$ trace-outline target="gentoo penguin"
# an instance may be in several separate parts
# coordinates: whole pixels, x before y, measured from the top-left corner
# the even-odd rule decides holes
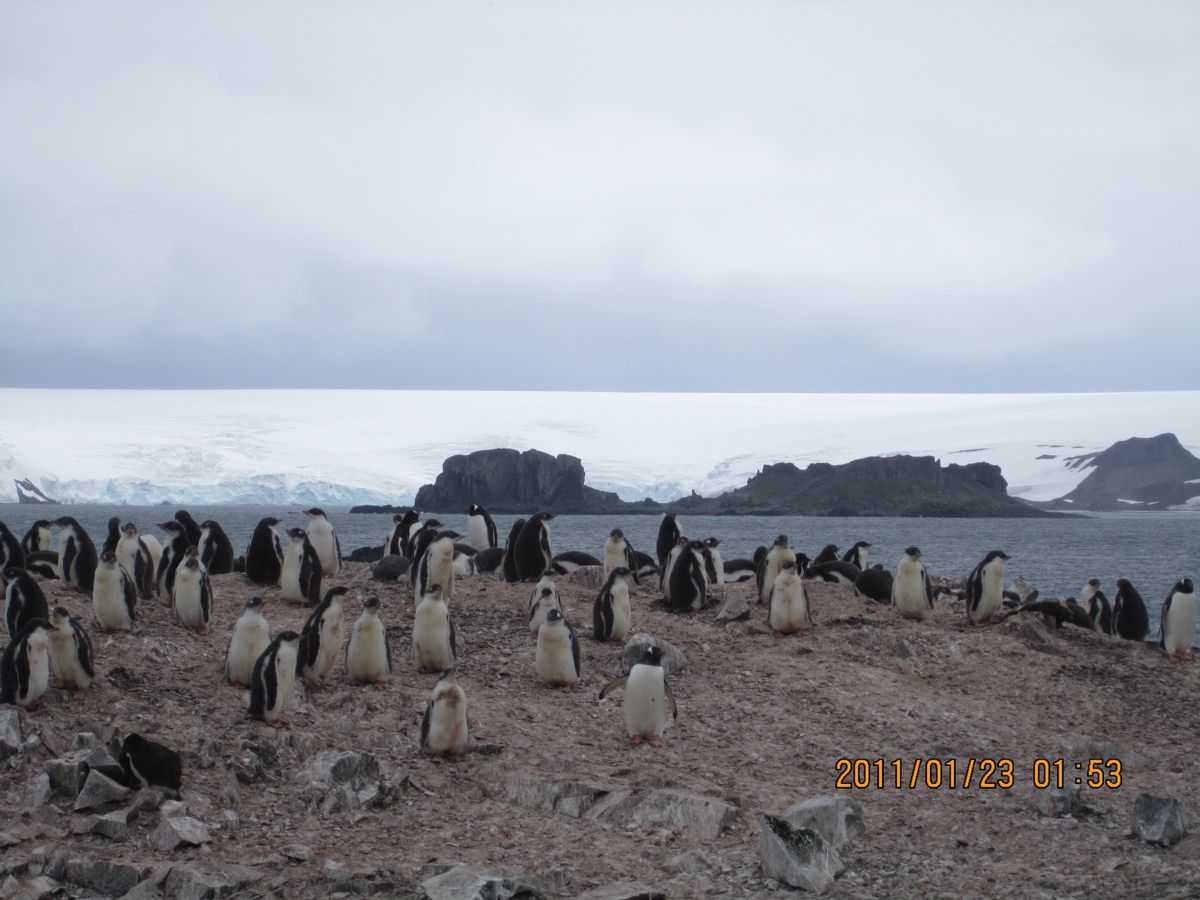
[[[859,540],[843,555],[842,560],[857,566],[860,570],[865,572],[868,567],[869,549],[872,545],[868,542]]]
[[[92,590],[95,570],[98,559],[96,548],[91,538],[75,518],[70,516],[64,516],[55,521],[60,526],[59,543],[59,567],[61,580],[78,590],[90,594]]]
[[[351,682],[378,685],[387,681],[392,671],[391,653],[386,629],[379,615],[380,603],[378,597],[370,596],[363,600],[362,611],[352,630],[346,653],[346,674]]]
[[[409,509],[403,515],[397,514],[392,516],[392,527],[384,544],[384,555],[405,555],[406,544],[413,525],[419,520],[420,512],[415,509]]]
[[[213,598],[208,574],[199,560],[197,550],[190,546],[176,570],[171,597],[171,608],[176,621],[184,627],[207,634],[213,611]]]
[[[1113,613],[1114,634],[1128,640],[1144,641],[1149,631],[1149,622],[1148,613],[1144,600],[1128,579],[1121,578],[1117,582],[1117,591],[1114,602]]]
[[[668,513],[663,517],[657,537],[656,544],[657,557],[660,568],[664,568],[668,556],[682,535],[682,530],[674,513]]]
[[[292,528],[286,531],[291,541],[283,559],[280,577],[280,584],[283,599],[316,606],[321,596],[322,567],[319,558],[304,529]]]
[[[255,663],[271,642],[270,627],[263,613],[263,599],[255,594],[247,601],[244,611],[235,624],[227,650],[225,673],[228,681],[235,686],[249,686]]]
[[[121,522],[120,517],[109,517],[107,524],[106,538],[99,552],[101,555],[105,552],[111,552],[115,553],[122,534]]]
[[[36,551],[26,555],[26,570],[31,573],[44,579],[53,580],[59,579],[58,556],[57,551]]]
[[[678,718],[677,705],[668,683],[661,662],[663,652],[661,647],[653,644],[646,647],[641,658],[633,666],[627,675],[616,678],[603,688],[599,696],[601,700],[614,690],[624,687],[625,691],[622,704],[622,709],[627,731],[634,746],[640,745],[645,739],[653,747],[660,747],[662,735],[668,723],[668,709],[673,720]]]
[[[580,646],[574,631],[558,608],[547,611],[546,620],[539,629],[535,659],[536,674],[543,683],[553,686],[562,686],[565,693],[580,679]]]
[[[64,687],[73,687],[79,695],[89,687],[95,676],[90,638],[86,631],[64,606],[56,606],[52,612],[51,619],[52,630],[48,636],[48,648],[52,669]]]
[[[1184,578],[1175,584],[1163,605],[1160,616],[1160,645],[1174,662],[1190,659],[1196,631],[1196,612],[1197,606],[1193,583],[1190,578]]]
[[[668,551],[666,558],[659,571],[659,583],[660,591],[665,599],[670,600],[670,583],[672,571],[675,564],[688,545],[689,541],[686,537],[680,536],[676,541],[676,545]]]
[[[532,582],[538,580],[553,563],[553,555],[550,544],[549,523],[557,514],[547,511],[540,511],[530,516],[518,534],[514,551],[517,573],[521,580]]]
[[[597,641],[606,642],[623,641],[630,630],[631,615],[628,583],[627,579],[631,572],[626,566],[617,566],[611,570],[605,583],[594,601],[593,614],[594,637]]]
[[[1080,599],[1081,603],[1086,603],[1090,615],[1097,630],[1107,635],[1114,634],[1113,626],[1114,622],[1111,605],[1106,595],[1100,589],[1101,582],[1097,577],[1089,580],[1082,590]]]
[[[300,635],[290,630],[279,633],[255,662],[251,677],[249,716],[274,726],[291,703],[299,652]]]
[[[179,753],[161,744],[135,733],[130,733],[123,742],[118,761],[125,774],[125,779],[129,786],[135,789],[150,788],[162,791],[174,799],[179,800],[182,786],[182,758]]]
[[[428,548],[437,538],[442,527],[440,522],[435,519],[430,519],[420,525],[410,537],[408,546],[409,552],[408,554],[412,561],[408,573],[409,583],[415,588],[418,582],[420,564]]]
[[[727,584],[744,582],[756,578],[758,565],[754,560],[743,558],[736,558],[724,562],[724,579]]]
[[[337,575],[340,571],[341,563],[340,543],[333,525],[321,508],[314,507],[304,511],[304,515],[310,519],[307,531],[310,542],[316,551],[321,563],[323,574],[327,576]]]
[[[465,751],[469,738],[469,722],[467,714],[467,703],[465,693],[457,683],[452,669],[442,673],[427,702],[422,720],[420,743],[422,750],[435,756],[446,756],[457,757]]]
[[[402,546],[402,554],[415,560],[418,554],[416,548],[421,535],[425,532],[431,530],[435,533],[443,527],[441,522],[434,517],[421,522],[414,522]]]
[[[246,576],[253,583],[260,586],[274,586],[279,585],[284,554],[278,534],[275,530],[280,521],[277,517],[266,517],[259,521],[254,530],[246,555]]]
[[[25,552],[20,541],[4,522],[0,522],[0,569],[15,566],[21,568],[25,568]]]
[[[723,590],[726,582],[724,561],[719,549],[721,539],[714,537],[710,537],[703,540],[703,556],[706,575],[711,590]]]
[[[184,524],[171,520],[156,525],[169,536],[157,566],[156,583],[161,602],[169,607],[177,570],[187,550],[190,546]]]
[[[614,527],[605,543],[603,551],[603,566],[602,575],[606,580],[614,568],[622,567],[627,568],[634,581],[640,583],[640,577],[637,572],[638,565],[633,548],[621,529]]]
[[[697,611],[703,609],[707,602],[707,581],[701,555],[703,544],[699,541],[691,541],[682,550],[672,566],[669,585],[669,609],[678,612]]]
[[[194,546],[198,547],[201,539],[202,529],[187,509],[181,509],[176,512],[173,519],[182,526],[188,542],[188,546]]]
[[[462,535],[452,531],[443,531],[436,534],[433,540],[429,541],[420,558],[414,589],[414,603],[419,603],[426,594],[430,585],[440,585],[441,595],[447,602],[453,599],[455,574],[454,569],[454,541]]]
[[[789,546],[788,536],[780,534],[774,541],[771,548],[763,554],[756,575],[758,599],[760,604],[769,601],[769,594],[783,565],[788,562],[796,563],[796,554]]]
[[[138,534],[136,524],[126,523],[123,527],[115,549],[115,556],[117,561],[131,579],[139,595],[144,599],[149,599],[153,590],[155,575],[153,564],[153,557],[148,546]]]
[[[879,603],[890,603],[892,598],[893,582],[893,577],[881,564],[863,571],[855,582],[854,587],[859,594]]]
[[[528,607],[528,625],[531,634],[531,638],[536,640],[538,632],[546,617],[547,612],[552,608],[562,609],[561,600],[552,572],[547,572],[532,590]]]
[[[516,564],[516,545],[519,534],[526,523],[526,519],[518,518],[511,527],[507,540],[501,566],[503,579],[507,583],[516,583],[520,581]]]
[[[1064,601],[1064,605],[1069,612],[1072,624],[1078,627],[1086,629],[1095,630],[1095,624],[1092,620],[1089,612],[1082,607],[1076,598],[1069,597]]]
[[[811,562],[813,566],[821,565],[825,563],[838,560],[838,547],[834,544],[826,544]]]
[[[928,575],[923,563],[920,549],[915,546],[909,546],[901,557],[893,583],[891,601],[898,614],[905,618],[921,621],[928,619],[933,609],[933,593]]]
[[[343,597],[349,589],[344,586],[336,586],[327,590],[322,600],[309,616],[303,628],[296,665],[296,674],[305,680],[314,682],[326,680],[334,665],[341,649],[340,638],[343,614]]]
[[[27,709],[35,706],[49,686],[49,667],[48,642],[51,626],[46,619],[32,619],[12,640],[0,660],[0,703],[15,704]]]
[[[967,610],[970,623],[974,625],[984,624],[993,618],[999,610],[1003,599],[1004,563],[1012,557],[1000,550],[991,550],[973,570],[967,580],[966,591]]]
[[[22,549],[26,555],[41,551],[50,551],[54,548],[52,527],[54,523],[49,520],[39,519],[32,524],[24,536],[21,543]]]
[[[635,566],[635,570],[639,578],[645,578],[655,574],[659,571],[659,566],[650,555],[641,551],[635,550],[633,552]]]
[[[130,575],[119,563],[115,554],[106,552],[101,558],[95,574],[93,594],[93,611],[102,631],[108,633],[116,631],[130,631],[136,618],[136,587]]]
[[[829,583],[849,585],[854,585],[863,572],[853,563],[835,559],[818,564],[814,562],[806,567],[802,577],[811,580],[819,580]]]
[[[412,653],[414,664],[419,672],[443,671],[454,668],[457,651],[455,630],[448,606],[442,596],[441,587],[436,583],[428,586],[416,610],[412,634]]]
[[[796,562],[784,562],[769,594],[768,625],[776,634],[791,634],[811,628],[813,624],[803,582],[797,570]]]
[[[24,569],[14,566],[7,566],[1,573],[5,584],[4,597],[4,618],[8,633],[12,638],[20,633],[29,622],[36,619],[49,620],[49,607],[45,596],[37,580]]]
[[[573,550],[556,554],[551,561],[552,568],[556,574],[567,574],[580,568],[589,567],[600,567],[602,564],[601,560],[583,551]]]
[[[456,545],[452,563],[455,576],[462,578],[472,576],[476,573],[475,558],[475,552],[468,553],[457,548],[462,545]]]
[[[210,575],[219,575],[233,573],[234,551],[230,540],[219,523],[210,519],[201,523],[201,537],[198,545],[200,560]]]
[[[476,572],[481,573],[488,573],[495,572],[502,564],[504,557],[504,552],[503,548],[495,547],[480,551],[474,556],[474,564]]]
[[[493,548],[498,546],[498,532],[494,521],[488,511],[483,507],[473,503],[467,510],[468,520],[468,533],[471,543],[479,550]]]
[[[1065,604],[1053,599],[1041,600],[1036,599],[1022,603],[1015,608],[1008,610],[1000,616],[1001,622],[1015,615],[1031,613],[1041,615],[1047,627],[1061,628],[1063,624],[1069,622],[1073,623],[1073,615],[1071,611]]]

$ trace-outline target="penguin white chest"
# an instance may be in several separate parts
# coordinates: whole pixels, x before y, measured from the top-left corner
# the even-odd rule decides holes
[[[471,515],[468,519],[468,534],[472,545],[478,550],[488,549],[490,544],[486,522],[482,515]]]
[[[664,671],[661,666],[636,664],[631,670],[627,679],[623,699],[623,714],[628,733],[631,737],[660,738],[666,726],[668,716],[665,689]]]
[[[180,623],[188,628],[200,629],[208,626],[210,610],[203,601],[203,577],[199,570],[192,570],[180,566],[176,574],[172,600],[175,613]]]
[[[48,647],[51,665],[63,685],[85,688],[89,686],[92,680],[80,664],[76,651],[74,635],[69,629],[57,628],[48,636]]]
[[[802,579],[791,569],[777,576],[771,593],[768,617],[768,623],[772,630],[781,633],[793,633],[808,628],[810,623],[806,595]]]
[[[319,677],[323,677],[332,669],[340,650],[341,642],[340,638],[342,626],[342,606],[336,602],[331,604],[322,618],[320,625],[320,639],[315,670]]]
[[[1002,560],[996,559],[986,564],[983,568],[981,574],[981,590],[979,602],[972,612],[971,617],[973,621],[985,621],[993,616],[1000,608],[1003,598],[1003,589],[1004,567]]]
[[[297,661],[297,649],[295,645],[285,643],[280,646],[275,658],[277,687],[274,705],[268,705],[264,712],[264,718],[269,722],[276,721],[290,705],[294,690],[296,665]]]
[[[606,541],[604,548],[603,569],[602,577],[606,580],[612,569],[625,565],[625,542],[611,537]]]
[[[926,620],[931,613],[926,595],[922,563],[904,558],[899,564],[893,586],[893,604],[900,615],[906,618],[917,620]]]
[[[556,591],[547,596],[542,596],[538,592],[531,601],[529,625],[532,638],[536,638],[541,627],[546,622],[546,616],[550,609],[561,609],[561,604]]]
[[[304,551],[304,547],[302,541],[293,541],[287,549],[282,566],[280,584],[283,595],[285,599],[300,601],[305,601],[307,598],[300,584],[300,580]]]
[[[445,603],[433,598],[425,598],[418,607],[414,621],[413,634],[413,660],[419,672],[443,671],[454,667],[454,661],[450,639],[450,626],[448,614]]]
[[[377,615],[364,615],[355,623],[347,652],[347,675],[351,680],[372,683],[384,680],[389,674],[386,639],[382,623]]]
[[[47,636],[40,632],[31,636],[28,640],[28,656],[30,669],[28,689],[21,705],[26,705],[34,703],[44,695],[49,686],[50,668]]]
[[[1190,654],[1196,636],[1196,617],[1197,603],[1195,593],[1187,594],[1176,592],[1173,596],[1163,626],[1163,638],[1164,648],[1168,654],[1181,655]]]
[[[429,714],[429,726],[426,738],[426,750],[435,754],[460,753],[465,749],[469,734],[465,696],[459,688],[451,688],[437,693],[433,699]]]
[[[610,640],[615,641],[623,641],[630,629],[631,621],[631,611],[628,587],[624,580],[619,579],[613,583],[612,589],[613,625]]]
[[[341,565],[336,550],[336,543],[333,526],[325,518],[316,518],[311,521],[307,530],[309,541],[317,555],[325,575],[336,575]]]
[[[115,552],[120,566],[124,569],[131,579],[136,579],[136,564],[141,545],[137,537],[122,536],[119,541]]]
[[[545,683],[557,685],[573,684],[579,679],[575,667],[569,630],[561,624],[556,625],[546,622],[539,630],[535,661],[535,666],[538,677]]]
[[[227,655],[227,678],[235,684],[248,684],[256,661],[270,643],[269,627],[265,618],[260,613],[245,613],[236,624]]]

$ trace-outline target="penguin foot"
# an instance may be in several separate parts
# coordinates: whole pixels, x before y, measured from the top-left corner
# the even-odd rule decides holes
[[[644,739],[642,735],[633,735],[631,738],[631,742],[633,746],[640,746],[643,742]]]
[[[660,748],[662,744],[661,738],[657,737],[652,737],[648,740],[649,746],[656,748]]]
[[[573,687],[569,684],[564,684],[562,688],[563,693],[571,693]]]
[[[1173,653],[1168,655],[1171,662],[1178,663],[1182,661],[1182,657],[1178,654]]]

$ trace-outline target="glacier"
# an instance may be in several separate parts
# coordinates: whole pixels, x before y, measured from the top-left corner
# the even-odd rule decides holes
[[[840,463],[869,455],[934,455],[944,463],[993,462],[1001,467],[1013,495],[1042,501],[1068,493],[1088,472],[1069,466],[1063,458],[1102,450],[1119,439],[1173,431],[1193,453],[1200,447],[1200,391],[1070,394],[768,394],[321,390],[65,390],[0,388],[0,499],[15,501],[14,479],[30,478],[53,498],[69,503],[323,503],[333,506],[359,503],[410,502],[419,486],[432,481],[449,455],[496,447],[533,448],[582,458],[590,485],[633,499],[669,500],[694,490],[707,497],[742,484],[764,464],[781,461]]]

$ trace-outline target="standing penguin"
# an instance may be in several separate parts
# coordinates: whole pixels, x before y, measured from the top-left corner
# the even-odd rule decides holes
[[[342,585],[327,589],[324,597],[306,621],[301,636],[296,674],[305,680],[315,682],[327,679],[341,649],[340,637],[343,614],[343,598],[348,589]]]
[[[1086,603],[1089,614],[1097,630],[1109,636],[1114,634],[1114,619],[1110,602],[1104,592],[1100,590],[1101,584],[1099,578],[1091,578],[1081,591],[1080,602]]]
[[[96,548],[91,538],[75,518],[70,516],[64,516],[55,521],[60,526],[59,543],[59,567],[62,580],[77,590],[91,594],[95,571],[98,559]]]
[[[284,555],[276,528],[280,521],[277,517],[266,517],[259,521],[254,530],[246,555],[246,576],[253,583],[260,586],[274,586],[279,585]]]
[[[408,577],[410,584],[415,588],[418,582],[420,564],[428,548],[437,538],[442,527],[440,522],[435,519],[430,519],[420,525],[410,536],[407,555],[412,561],[408,571]]]
[[[49,687],[49,673],[48,641],[51,627],[46,619],[32,619],[12,640],[0,659],[0,703],[15,704],[26,709],[34,707]]]
[[[191,547],[186,552],[182,561],[176,570],[171,597],[171,607],[176,621],[184,627],[207,634],[213,610],[213,598],[208,574],[201,563],[195,548]]]
[[[201,537],[198,545],[200,560],[210,575],[219,575],[232,573],[234,564],[234,550],[231,542],[220,524],[214,520],[210,519],[201,523]]]
[[[656,544],[656,552],[660,568],[665,567],[668,556],[682,535],[682,530],[674,513],[668,513],[663,517],[657,537]]]
[[[498,532],[494,521],[488,511],[483,507],[473,503],[467,510],[468,520],[468,535],[473,546],[478,550],[493,548],[498,546]]]
[[[333,526],[321,508],[314,507],[304,511],[304,515],[309,517],[308,534],[310,542],[316,551],[321,563],[323,574],[329,576],[336,575],[340,572],[341,562],[340,542]]]
[[[132,523],[125,523],[115,549],[116,560],[132,580],[139,595],[144,599],[149,599],[153,590],[155,574],[153,566],[153,557],[148,546],[138,534],[136,525]]]
[[[119,563],[115,554],[106,552],[101,558],[95,574],[93,593],[93,611],[102,631],[109,633],[116,631],[130,631],[136,618],[136,588],[128,573]]]
[[[295,631],[280,632],[256,661],[251,675],[249,716],[274,727],[290,704],[293,692],[298,660],[300,637]]]
[[[546,620],[539,629],[535,661],[535,668],[538,676],[545,684],[562,687],[568,693],[581,675],[580,646],[574,631],[558,608],[547,611]]]
[[[790,548],[788,536],[780,534],[774,541],[770,549],[762,556],[756,575],[758,598],[759,603],[769,602],[769,593],[773,589],[776,577],[784,564],[788,562],[796,563],[796,553]]]
[[[392,671],[391,653],[386,630],[379,615],[380,603],[378,597],[370,596],[364,600],[361,614],[353,626],[346,653],[346,674],[351,682],[380,685],[386,682]]]
[[[859,540],[843,555],[842,560],[850,563],[858,567],[860,571],[865,572],[868,568],[869,549],[872,545],[868,542]]]
[[[966,591],[967,611],[971,625],[984,624],[992,619],[1000,609],[1003,600],[1004,562],[1013,558],[1001,550],[991,550],[971,573],[967,580]]]
[[[136,789],[150,788],[162,791],[168,796],[179,801],[182,784],[182,757],[178,752],[136,733],[130,733],[123,741],[118,760],[124,772],[126,784]]]
[[[188,546],[194,546],[198,547],[201,539],[202,529],[187,509],[182,509],[177,511],[173,517],[175,521],[181,525],[183,529],[188,542]]]
[[[37,580],[24,569],[14,566],[10,566],[3,569],[1,574],[5,583],[4,598],[4,620],[10,637],[14,637],[21,632],[31,620],[49,620],[49,607],[45,596]]]
[[[48,637],[48,650],[52,669],[64,687],[73,687],[79,696],[91,685],[95,676],[91,643],[87,632],[65,607],[56,606],[50,620],[52,629]]]
[[[659,573],[659,588],[665,600],[670,601],[670,583],[674,566],[689,544],[688,539],[681,535],[677,540],[675,545],[667,554]]]
[[[168,538],[157,567],[156,582],[161,601],[165,605],[170,605],[177,570],[190,545],[184,525],[176,521],[172,520],[156,525],[167,534]]]
[[[1196,618],[1197,604],[1192,579],[1184,578],[1175,584],[1163,605],[1160,616],[1160,645],[1173,662],[1190,659],[1196,632]]]
[[[433,755],[457,757],[465,751],[469,738],[469,723],[465,693],[457,683],[452,669],[442,673],[427,702],[422,720],[420,743],[422,750]]]
[[[105,552],[115,552],[122,534],[121,522],[120,517],[109,517],[107,524],[106,537],[100,551],[101,555]]]
[[[811,562],[811,565],[816,566],[829,562],[838,561],[838,547],[834,544],[826,544]]]
[[[0,569],[12,566],[24,568],[26,563],[26,555],[21,542],[4,522],[0,522]]]
[[[1144,600],[1128,579],[1121,578],[1117,582],[1117,591],[1114,603],[1113,616],[1114,633],[1127,640],[1144,641],[1149,631],[1149,622],[1148,613]]]
[[[526,523],[526,519],[518,518],[511,527],[506,543],[505,550],[501,565],[501,572],[503,579],[506,583],[516,583],[521,580],[518,574],[516,563],[516,546],[517,538]]]
[[[603,566],[602,575],[606,580],[615,568],[624,567],[635,583],[640,583],[640,578],[637,572],[638,566],[634,550],[621,529],[614,527],[605,543],[603,553]]]
[[[412,634],[412,657],[418,672],[444,671],[454,667],[457,654],[457,645],[454,624],[448,607],[443,598],[440,585],[430,584],[416,609]]]
[[[707,580],[701,556],[703,545],[700,541],[691,541],[685,546],[671,569],[669,588],[669,608],[676,612],[697,611],[703,609],[707,602]]]
[[[721,540],[715,537],[710,537],[703,540],[703,557],[706,576],[708,580],[710,590],[717,590],[724,591],[725,579],[725,566],[719,547]]]
[[[768,625],[776,634],[791,634],[811,628],[813,624],[803,581],[798,572],[796,562],[785,562],[776,578],[769,596]]]
[[[420,514],[417,509],[409,509],[402,515],[398,514],[392,516],[392,526],[384,546],[384,555],[405,555],[408,539],[413,525],[418,521]]]
[[[617,566],[611,570],[594,603],[593,612],[594,639],[603,642],[612,642],[623,641],[630,630],[631,616],[628,581],[630,570],[625,566]]]
[[[283,560],[280,577],[280,583],[283,599],[316,606],[321,596],[322,567],[318,556],[311,544],[307,533],[301,528],[293,528],[286,531],[291,541]]]
[[[521,581],[532,582],[538,580],[546,570],[552,566],[553,556],[550,543],[549,523],[557,514],[547,511],[540,511],[529,517],[517,537],[515,548],[515,560],[517,573]]]
[[[897,568],[897,572],[892,584],[891,603],[902,617],[919,621],[927,620],[933,611],[933,594],[929,578],[923,562],[920,549],[915,546],[911,546],[905,550]]]
[[[22,549],[26,556],[33,553],[53,550],[53,536],[52,527],[54,523],[45,519],[39,519],[32,524],[24,536],[21,542]]]
[[[561,600],[552,572],[548,571],[534,587],[531,593],[528,609],[528,626],[530,630],[532,639],[536,640],[538,632],[548,612],[552,608],[562,609]]]
[[[452,531],[441,531],[429,543],[421,556],[416,577],[414,603],[418,603],[425,595],[430,584],[437,584],[441,586],[442,596],[448,603],[453,597],[454,589],[454,541],[461,535]]]
[[[227,650],[225,670],[227,679],[232,685],[243,686],[250,684],[254,666],[257,660],[271,643],[270,627],[262,612],[264,602],[260,596],[254,595],[247,601],[244,611],[235,624]]]
[[[603,699],[612,691],[624,687],[625,691],[622,704],[622,709],[627,731],[634,746],[640,745],[644,740],[654,747],[661,746],[661,737],[668,723],[668,709],[672,719],[678,720],[678,709],[661,664],[663,652],[660,646],[653,644],[646,647],[642,656],[627,675],[615,679],[602,689],[598,698]]]

